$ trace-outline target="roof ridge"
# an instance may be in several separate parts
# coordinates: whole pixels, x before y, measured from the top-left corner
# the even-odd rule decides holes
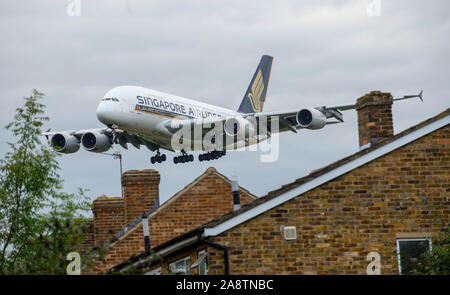
[[[182,189],[176,193],[169,199],[165,201],[162,205],[157,204],[152,208],[145,213],[149,219],[154,217],[166,207],[168,206],[176,200],[178,200],[182,195],[193,187],[204,178],[213,173],[230,183],[232,181],[224,175],[217,171],[217,169],[213,167],[208,167],[204,172],[191,182]],[[141,216],[135,220],[114,236],[114,237],[104,244],[104,247],[109,247],[114,245],[117,241],[121,240],[126,236],[131,233],[135,231],[142,220],[142,216]],[[239,186],[239,189],[247,193],[250,197],[254,199],[258,199],[258,197],[252,194],[247,190]]]
[[[413,131],[421,128],[433,122],[450,114],[450,108],[446,108],[448,109],[444,111],[435,116],[425,120],[404,130],[399,133],[392,136],[376,143],[370,147],[356,152],[322,167],[313,170],[308,174],[304,176],[299,178],[292,182],[281,186],[280,188],[273,190],[269,192],[265,195],[260,198],[264,198],[272,193],[278,192],[280,190],[291,189],[295,187],[291,187],[292,184],[302,184],[310,180],[309,178],[315,178],[317,174],[321,175],[324,171],[333,169],[334,167],[356,158],[370,152],[406,135]]]

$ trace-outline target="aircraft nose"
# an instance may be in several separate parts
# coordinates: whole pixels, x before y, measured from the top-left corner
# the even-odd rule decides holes
[[[101,102],[98,106],[96,111],[96,115],[99,121],[106,125],[113,124],[112,117],[112,112],[105,102]]]

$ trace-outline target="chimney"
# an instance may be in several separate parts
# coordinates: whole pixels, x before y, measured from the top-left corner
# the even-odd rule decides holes
[[[359,144],[361,149],[368,147],[378,142],[379,140],[393,136],[392,106],[393,100],[392,94],[388,92],[372,91],[357,99],[356,108],[358,115]]]
[[[93,201],[94,239],[96,248],[102,246],[113,237],[113,235],[120,231],[122,227],[124,219],[123,199],[119,197],[110,197],[102,196]]]
[[[236,210],[240,209],[241,208],[239,192],[239,187],[237,177],[236,175],[233,175],[231,179],[232,181],[232,187],[233,205],[233,209]]]
[[[143,213],[149,210],[157,203],[159,204],[159,191],[160,175],[157,171],[148,169],[150,170],[134,170],[126,171],[122,176],[122,184],[124,191],[124,216],[125,226],[129,225],[134,221],[143,215]]]

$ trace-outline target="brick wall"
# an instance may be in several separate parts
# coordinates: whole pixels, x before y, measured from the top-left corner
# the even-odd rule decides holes
[[[229,247],[230,274],[366,274],[368,253],[375,251],[381,255],[381,274],[398,274],[397,257],[395,253],[397,238],[430,236],[435,238],[437,230],[450,223],[450,179],[449,175],[450,159],[450,127],[447,126],[295,198],[215,237],[208,237],[212,241]],[[144,271],[150,270],[162,265],[163,274],[167,273],[169,263],[186,256],[191,255],[191,265],[199,250],[207,247],[208,274],[224,274],[224,259],[222,251],[200,243],[165,258],[162,262],[156,262]],[[296,226],[298,239],[291,241],[284,241],[279,228],[283,226]],[[440,216],[435,222],[434,215]]]
[[[81,244],[81,248],[79,249],[80,253],[84,254],[88,254],[95,246],[94,230],[93,219],[86,219],[88,220],[84,220],[84,224],[82,228],[83,235],[83,239]]]
[[[96,247],[101,247],[109,240],[113,237],[113,235],[121,230],[124,223],[124,217],[123,198],[114,198],[103,196],[94,200],[93,205],[93,231],[94,243]]]
[[[450,127],[447,126],[412,143],[333,180],[224,233],[212,240],[230,247],[230,274],[366,274],[367,261],[366,257],[369,252],[376,251],[381,254],[381,274],[398,274],[398,269],[395,244],[398,237],[412,237],[422,235],[434,235],[441,226],[432,220],[436,213],[444,224],[449,224],[450,204],[449,170],[450,166]],[[223,274],[223,253],[213,248],[208,248],[209,274]],[[298,238],[295,242],[282,240],[279,227],[283,225],[296,225]]]
[[[232,197],[231,184],[214,173],[210,173],[193,187],[187,191],[179,198],[175,202],[171,203],[158,214],[149,220],[149,227],[151,235],[151,243],[152,247],[156,246],[201,225],[206,222],[233,210],[233,201]],[[255,199],[245,191],[241,189],[240,194],[242,205]]]
[[[150,234],[150,240],[152,248],[228,212],[233,209],[233,201],[230,181],[213,168],[208,168],[206,172],[193,182],[166,202],[155,212],[148,217]],[[95,274],[103,272],[127,259],[133,255],[144,251],[144,242],[142,224],[137,224],[139,225],[110,246],[107,254],[105,257],[106,263],[99,262],[96,266]],[[240,190],[241,204],[245,204],[256,199],[250,194],[246,190],[242,189]]]

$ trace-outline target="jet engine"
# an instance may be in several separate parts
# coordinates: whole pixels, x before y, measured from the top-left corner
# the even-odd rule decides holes
[[[236,136],[239,138],[248,138],[254,136],[256,133],[256,120],[254,124],[250,121],[241,117],[233,117],[227,119],[224,124],[224,130],[227,136]]]
[[[327,119],[325,114],[318,110],[313,108],[307,108],[299,111],[298,112],[296,116],[297,124],[300,126],[304,128],[313,129],[319,129],[323,128],[326,124],[326,119]]]
[[[86,150],[91,152],[95,152],[99,153],[108,151],[111,148],[112,144],[110,139],[107,135],[97,132],[93,131],[95,132],[88,132],[84,134],[83,135],[81,139],[81,143]]]
[[[55,151],[62,153],[68,154],[70,153],[74,153],[78,151],[80,147],[80,142],[77,137],[74,136],[67,133],[57,133],[52,136],[50,140],[51,144]]]

